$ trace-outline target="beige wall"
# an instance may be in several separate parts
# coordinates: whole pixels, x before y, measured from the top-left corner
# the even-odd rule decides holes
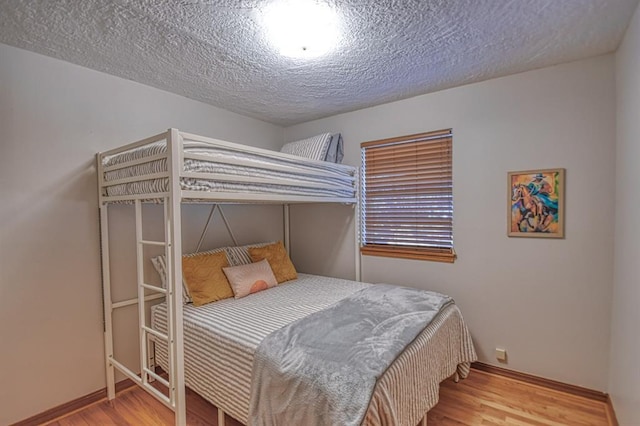
[[[454,265],[367,257],[363,263],[364,279],[428,288],[454,295],[466,316],[482,361],[493,363],[493,347],[507,348],[510,368],[604,391],[607,387],[613,266],[613,226],[610,207],[614,201],[614,183],[618,183],[617,210],[617,238],[616,288],[610,385],[620,418],[636,420],[632,408],[638,404],[638,377],[626,375],[639,350],[637,338],[628,355],[628,335],[639,319],[631,303],[638,300],[637,270],[638,242],[631,223],[639,205],[621,190],[631,183],[638,152],[638,14],[617,57],[618,104],[615,100],[613,56],[605,56],[475,84],[320,120],[284,129],[288,141],[330,130],[342,131],[346,142],[346,163],[359,164],[359,142],[449,127],[454,129],[454,161],[455,245],[460,258]],[[104,387],[97,213],[93,154],[171,127],[268,148],[279,148],[283,129],[134,83],[0,44],[0,325],[0,424],[10,423]],[[506,238],[506,171],[564,166],[567,170],[566,238],[560,241]],[[292,211],[292,241],[294,261],[301,271],[353,278],[355,254],[351,206],[293,206]],[[115,297],[130,297],[134,270],[131,241],[133,226],[130,206],[117,206],[111,210]],[[281,214],[278,207],[241,207],[229,211],[241,243],[280,238]],[[115,318],[120,343],[115,351],[134,366],[136,330],[127,324],[136,317],[133,309]],[[185,252],[193,248],[208,212],[201,206],[186,206]],[[614,168],[616,105],[620,113],[618,117],[618,175]],[[207,245],[227,244],[226,236],[216,229]],[[152,223],[158,223],[158,208],[147,208]]]
[[[372,282],[385,282],[436,290],[454,296],[471,329],[481,361],[496,364],[493,352],[496,345],[508,349],[509,368],[606,392],[607,386],[613,266],[613,231],[615,112],[614,59],[608,55],[452,89],[286,128],[285,140],[294,140],[324,131],[342,131],[346,145],[345,163],[359,164],[359,142],[453,127],[454,137],[454,240],[459,259],[453,265],[420,261],[364,257],[362,279]],[[566,167],[566,238],[561,240],[507,238],[506,233],[507,171],[554,167]],[[303,271],[353,277],[354,243],[350,208],[337,209],[300,206],[293,209],[292,241],[294,262]],[[324,221],[331,221],[333,226],[318,226]]]
[[[640,424],[640,369],[637,364],[640,354],[640,265],[640,229],[638,222],[640,215],[640,200],[638,186],[640,179],[640,8],[635,13],[624,39],[616,55],[617,123],[616,180],[616,197],[615,262],[610,365],[610,391],[616,412],[621,425],[633,425]]]
[[[0,424],[9,424],[104,387],[100,270],[95,169],[93,164],[95,153],[160,132],[170,127],[267,148],[278,148],[282,142],[282,128],[135,83],[0,44],[0,384]],[[281,237],[282,216],[280,207],[253,207],[246,209],[233,209],[230,214],[241,242]],[[112,248],[116,284],[130,284],[134,276],[134,258],[132,252],[133,219],[128,207],[119,206],[112,210],[111,221],[115,244]],[[115,320],[122,343],[115,350],[126,359],[135,361],[136,328],[126,323],[127,317],[135,320],[135,308]],[[184,208],[186,228],[185,250],[192,249],[207,216],[207,207],[189,206]],[[217,239],[226,242],[223,235],[214,230],[209,246]],[[116,287],[115,297],[126,297],[131,293]],[[157,223],[157,211],[152,206],[149,217]]]

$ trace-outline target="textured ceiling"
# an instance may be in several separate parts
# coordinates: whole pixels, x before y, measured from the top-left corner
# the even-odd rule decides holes
[[[321,58],[301,60],[282,57],[268,44],[261,26],[261,15],[268,0],[0,0],[0,42],[26,49],[159,88],[276,124],[289,125],[460,85],[614,51],[639,0],[329,0],[329,4],[339,12],[342,34],[338,50]]]

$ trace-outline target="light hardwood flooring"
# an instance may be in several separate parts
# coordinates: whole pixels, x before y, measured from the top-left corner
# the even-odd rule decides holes
[[[590,425],[610,425],[605,403],[595,401],[473,369],[469,377],[457,384],[449,380],[442,383],[440,393],[440,401],[428,414],[428,426],[467,425],[471,426],[496,425],[522,426],[527,425],[573,426]],[[50,423],[49,426],[140,425],[174,425],[173,413],[137,386],[124,391],[112,402],[102,401]],[[193,392],[187,390],[187,420],[189,425],[217,425],[216,409]],[[227,416],[227,426],[242,425]]]

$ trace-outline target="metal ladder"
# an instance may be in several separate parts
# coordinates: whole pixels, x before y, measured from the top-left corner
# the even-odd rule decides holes
[[[172,245],[171,236],[167,226],[164,226],[165,242],[143,240],[142,215],[141,200],[135,200],[136,259],[137,265],[138,315],[140,338],[140,358],[141,386],[174,411],[176,407],[175,377],[173,373],[175,363],[173,346],[175,342],[174,332],[175,326],[174,310],[172,304],[176,302],[171,296],[174,292],[176,284],[172,278],[171,268],[173,267],[170,251]],[[167,288],[158,287],[144,282],[144,245],[151,246],[160,246],[164,247],[165,262],[167,270]],[[150,298],[145,295],[145,289],[166,296],[167,308],[167,335],[149,327],[146,322],[146,303]],[[149,335],[166,342],[169,356],[169,381],[163,378],[150,368],[148,351],[150,347]],[[168,388],[168,397],[151,385],[154,379]],[[164,199],[163,205],[164,209],[164,223],[167,224],[168,211],[168,200]]]
[[[166,406],[175,412],[176,425],[181,426],[186,424],[186,408],[183,376],[182,329],[177,327],[182,325],[182,315],[181,290],[182,281],[175,278],[180,275],[175,273],[173,257],[176,248],[173,242],[175,232],[170,215],[180,216],[179,212],[172,211],[170,197],[164,197],[163,204],[164,241],[152,241],[143,239],[142,216],[142,204],[139,199],[134,202],[135,216],[137,283],[137,298],[115,302],[111,298],[110,284],[103,287],[105,306],[105,347],[107,358],[107,381],[108,399],[112,400],[115,396],[114,368],[136,383]],[[140,376],[113,357],[113,348],[112,312],[117,308],[138,304],[138,313],[140,361]],[[166,288],[144,283],[144,246],[160,246],[164,248],[166,271]],[[153,329],[146,323],[146,303],[165,297],[167,305],[167,335]],[[168,380],[152,371],[152,362],[149,356],[153,343],[149,337],[163,341],[167,343],[169,365]],[[106,205],[101,207],[101,238],[104,263],[108,265],[108,250],[107,209]],[[168,388],[168,396],[152,385],[155,380]],[[103,282],[111,282],[108,267],[103,269]],[[151,291],[151,294],[145,294],[145,290]]]

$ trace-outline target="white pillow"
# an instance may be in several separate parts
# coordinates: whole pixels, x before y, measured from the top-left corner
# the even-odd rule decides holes
[[[226,267],[222,268],[233,290],[235,298],[241,298],[257,292],[265,290],[274,287],[278,284],[274,274],[267,260],[263,259],[261,261],[245,265]]]
[[[332,137],[331,133],[325,133],[320,135],[310,138],[285,144],[280,151],[289,154],[316,160],[325,161]]]

